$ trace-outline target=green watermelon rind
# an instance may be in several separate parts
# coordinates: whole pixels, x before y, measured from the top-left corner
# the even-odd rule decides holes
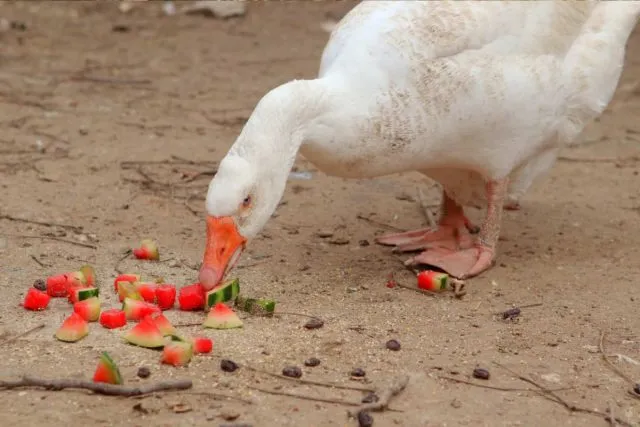
[[[231,312],[224,314],[215,313],[212,309],[210,311],[202,326],[206,328],[219,329],[228,329],[241,328],[243,327],[243,323],[236,313],[229,309]]]
[[[99,289],[95,287],[90,287],[92,288],[83,288],[76,290],[77,296],[77,301],[81,301],[94,297],[98,297],[99,295]]]
[[[240,291],[239,278],[234,279],[230,280],[206,293],[204,310],[207,311],[217,303],[222,302],[232,301],[236,299]]]
[[[275,300],[268,299],[264,298],[253,298],[245,297],[238,295],[235,300],[235,305],[238,309],[253,315],[270,315],[274,313],[276,304]]]
[[[106,365],[107,370],[114,376],[114,384],[123,384],[123,379],[118,367],[109,354],[105,351],[100,355],[100,359],[103,364]]]

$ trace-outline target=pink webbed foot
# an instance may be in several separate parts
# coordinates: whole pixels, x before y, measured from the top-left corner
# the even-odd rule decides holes
[[[442,269],[452,276],[459,279],[464,279],[475,276],[487,270],[492,266],[494,258],[494,250],[480,244],[476,244],[470,247],[457,250],[452,250],[445,248],[435,248],[429,249],[410,259],[405,262],[406,265],[413,265],[424,264]]]

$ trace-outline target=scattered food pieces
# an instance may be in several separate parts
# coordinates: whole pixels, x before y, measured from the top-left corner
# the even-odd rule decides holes
[[[364,411],[359,411],[357,419],[358,419],[359,427],[369,427],[373,426],[373,422],[374,422],[373,418],[368,412]]]
[[[162,333],[155,324],[151,318],[148,316],[143,319],[129,331],[124,336],[124,338],[128,343],[142,347],[149,348],[159,348],[164,346],[164,337]]]
[[[239,309],[254,315],[269,315],[273,314],[275,310],[275,306],[276,302],[274,300],[262,298],[258,299],[239,296],[235,300],[235,306]]]
[[[71,304],[75,304],[77,302],[92,298],[97,298],[99,295],[99,289],[94,287],[88,287],[84,288],[70,288],[68,291],[68,300]]]
[[[98,297],[92,297],[76,302],[73,306],[73,311],[82,317],[85,321],[90,322],[94,322],[99,320],[101,308],[101,304]]]
[[[362,378],[366,376],[366,372],[361,368],[355,368],[351,371],[350,375],[353,377],[358,378]]]
[[[177,291],[175,286],[171,284],[166,284],[158,284],[155,289],[155,294],[156,302],[158,306],[161,310],[166,310],[171,309],[174,305]]]
[[[239,284],[239,280],[237,278],[226,281],[222,284],[217,286],[210,291],[206,293],[205,310],[206,312],[217,303],[222,302],[233,301],[238,297],[240,290]]]
[[[386,348],[392,351],[398,351],[401,349],[401,345],[398,340],[393,339],[391,339],[386,342]]]
[[[46,279],[46,286],[48,295],[55,298],[60,297],[67,297],[67,274],[59,274],[57,275],[51,276]]]
[[[502,315],[503,319],[508,320],[506,319],[513,320],[518,317],[521,313],[521,309],[519,307],[515,307],[507,310],[502,313]]]
[[[164,346],[163,350],[162,359],[161,358],[162,363],[174,366],[184,366],[189,364],[193,355],[193,347],[190,342],[175,340],[173,340]]]
[[[77,342],[89,334],[88,322],[75,312],[64,320],[62,324],[56,332],[55,336],[58,340],[66,342]]]
[[[144,366],[141,366],[143,367],[138,368],[137,375],[140,378],[145,379],[149,377],[150,377],[151,373],[150,369],[148,367]]]
[[[194,337],[192,340],[193,349],[195,354],[201,354],[210,353],[213,348],[213,342],[211,339],[204,337]]]
[[[124,311],[117,309],[107,309],[109,310],[102,311],[99,318],[99,323],[104,327],[108,329],[113,329],[122,327],[126,325],[127,323],[126,315]]]
[[[134,284],[137,291],[144,301],[155,304],[156,302],[156,289],[157,285],[155,283],[139,282],[134,283]]]
[[[282,374],[284,376],[294,378],[299,378],[302,376],[302,372],[300,368],[296,366],[288,366],[284,368],[283,367]]]
[[[430,291],[441,291],[447,289],[449,278],[448,274],[429,270],[425,270],[417,274],[418,288]]]
[[[138,300],[142,301],[143,299],[138,290],[136,284],[138,282],[119,281],[117,285],[117,291],[119,298],[121,302],[128,298],[134,300]]]
[[[123,384],[123,380],[120,371],[116,364],[107,352],[103,352],[100,356],[99,362],[94,374],[93,379],[94,382],[99,382],[111,384]]]
[[[180,289],[178,296],[178,301],[180,310],[186,311],[203,310],[205,303],[205,291],[200,283],[195,283],[195,284],[184,286]]]
[[[323,320],[316,317],[314,317],[305,323],[304,327],[307,329],[316,329],[320,328],[324,325],[324,321]]]
[[[85,280],[86,285],[92,287],[96,284],[95,272],[94,268],[90,265],[87,264],[80,267],[79,271],[83,276]]]
[[[475,368],[473,371],[473,377],[479,379],[487,380],[490,378],[490,374],[488,370],[483,368]]]
[[[242,321],[233,310],[224,304],[219,302],[214,305],[210,310],[207,317],[202,325],[207,328],[220,329],[230,329],[243,327],[243,323]]]
[[[222,359],[220,365],[221,370],[225,372],[232,372],[236,371],[239,367],[236,363],[228,359]]]
[[[46,283],[45,281],[41,279],[36,279],[33,284],[33,288],[37,289],[38,290],[46,292],[47,288]]]
[[[151,317],[153,321],[158,328],[164,336],[169,336],[176,335],[177,331],[175,328],[162,312],[157,312],[153,314],[152,313]]]
[[[304,361],[304,365],[308,367],[315,367],[320,365],[321,363],[320,359],[319,359],[315,357],[310,357],[312,358],[307,359]]]
[[[118,288],[118,284],[121,282],[127,282],[134,283],[139,281],[140,280],[140,276],[136,274],[133,274],[126,273],[118,275],[114,281],[114,288],[115,292],[119,292]]]
[[[144,301],[132,299],[127,297],[124,301],[122,309],[125,313],[127,320],[132,320],[137,321],[145,317],[156,313],[160,313],[161,311],[157,305],[149,303]]]
[[[36,311],[40,311],[46,309],[50,301],[50,296],[45,292],[32,287],[27,292],[24,299],[23,303],[23,307],[28,310]]]
[[[141,240],[140,247],[132,249],[132,253],[136,259],[145,260],[151,260],[155,261],[159,260],[159,253],[158,248],[156,242],[150,239]]]

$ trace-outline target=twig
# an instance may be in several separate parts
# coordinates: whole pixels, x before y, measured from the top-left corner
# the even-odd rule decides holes
[[[540,390],[540,395],[548,400],[559,404],[566,408],[570,412],[575,412],[596,415],[602,417],[606,420],[608,420],[609,415],[600,411],[579,407],[569,403],[558,395],[553,391],[524,376],[518,374],[509,368],[495,361],[493,363],[511,373],[515,377],[534,386]],[[634,427],[631,423],[619,418],[615,418],[615,421],[626,427]]]
[[[375,390],[370,388],[350,386],[320,382],[318,381],[308,380],[297,378],[287,377],[277,374],[245,365],[243,365],[244,368],[254,372],[263,374],[271,376],[277,378],[295,382],[302,384],[311,385],[322,386],[322,387],[339,389],[350,390],[365,392],[374,392]]]
[[[193,390],[186,392],[186,394],[206,396],[217,398],[223,398],[227,399],[234,400],[248,404],[255,404],[252,400],[242,398],[237,396],[229,395],[222,393],[216,393],[204,391]]]
[[[116,396],[123,396],[127,397],[143,395],[161,391],[180,390],[190,389],[192,386],[192,381],[187,379],[146,384],[134,387],[104,383],[97,383],[89,381],[73,379],[41,379],[28,376],[24,376],[22,379],[13,381],[9,380],[0,380],[0,388],[9,389],[28,387],[39,387],[54,391],[58,391],[66,389],[82,389],[91,391],[97,394]]]
[[[316,397],[289,392],[286,392],[274,390],[270,390],[257,387],[253,386],[248,386],[248,388],[254,390],[265,393],[275,395],[291,397],[306,400],[328,403],[343,405],[348,406],[359,406],[360,404],[355,402],[351,402],[338,399]]]
[[[406,387],[409,381],[409,375],[403,375],[394,379],[389,387],[378,394],[379,401],[360,405],[357,410],[348,412],[351,417],[356,417],[359,412],[376,411],[383,411],[387,408],[392,398],[401,393]]]
[[[152,80],[146,79],[125,79],[106,77],[100,77],[86,76],[83,75],[79,76],[70,77],[72,81],[83,81],[95,83],[117,84],[126,85],[143,85],[150,84]]]
[[[124,274],[124,272],[119,268],[120,264],[132,254],[132,250],[131,249],[127,249],[127,250],[123,252],[122,256],[119,258],[114,266],[114,270],[119,274]]]
[[[3,345],[13,342],[21,338],[45,327],[47,325],[44,323],[42,323],[28,330],[13,337],[4,340],[0,343]]]
[[[600,335],[599,344],[599,349],[602,358],[611,370],[632,385],[636,383],[627,375],[617,368],[605,353],[605,348],[604,341],[606,332],[602,331]]]
[[[30,258],[40,266],[44,268],[45,268],[48,266],[43,263],[34,255],[30,255]]]
[[[381,227],[386,228],[393,231],[402,232],[406,231],[406,230],[387,224],[373,219],[360,214],[359,213],[356,217],[356,218],[370,223],[371,224]]]
[[[432,216],[432,214],[430,210],[431,206],[427,203],[426,198],[422,190],[419,186],[417,189],[417,194],[419,203],[425,217],[428,223],[428,226],[434,228],[438,225],[435,220]]]
[[[16,238],[33,239],[50,240],[69,244],[92,249],[96,249],[98,248],[94,245],[65,239],[52,236],[39,236],[23,235],[5,234],[3,236]]]
[[[487,385],[465,380],[453,377],[443,375],[439,375],[438,378],[444,379],[449,381],[481,388],[507,392],[531,392],[538,393],[538,390],[527,388],[516,388],[502,387]],[[564,387],[551,390],[554,391],[562,391],[575,389],[575,387]]]
[[[535,303],[523,305],[516,305],[512,308],[520,308],[520,309],[537,307],[539,306],[543,306],[543,302],[538,302],[540,303]],[[501,315],[507,310],[503,310],[503,311],[496,312],[493,314],[497,315]]]
[[[27,219],[4,214],[0,215],[0,219],[3,219],[11,221],[20,222],[39,225],[45,226],[66,228],[67,229],[73,230],[78,232],[82,231],[82,226],[77,226],[57,223],[45,221],[40,221]]]

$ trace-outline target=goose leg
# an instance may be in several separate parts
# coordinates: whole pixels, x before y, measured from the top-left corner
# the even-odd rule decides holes
[[[470,247],[473,243],[470,233],[476,231],[476,229],[464,214],[463,208],[452,199],[443,191],[441,207],[441,215],[438,228],[424,228],[401,233],[389,234],[376,238],[376,242],[383,245],[395,246],[394,251],[405,252],[435,247],[442,247],[454,250],[460,247]]]
[[[495,249],[500,232],[504,202],[508,184],[508,178],[500,180],[491,181],[486,184],[486,188],[488,205],[485,219],[475,242],[469,246],[452,249],[443,247],[428,249],[420,254],[406,261],[407,265],[425,264],[437,267],[457,278],[461,279],[478,275],[492,266],[495,254]]]

